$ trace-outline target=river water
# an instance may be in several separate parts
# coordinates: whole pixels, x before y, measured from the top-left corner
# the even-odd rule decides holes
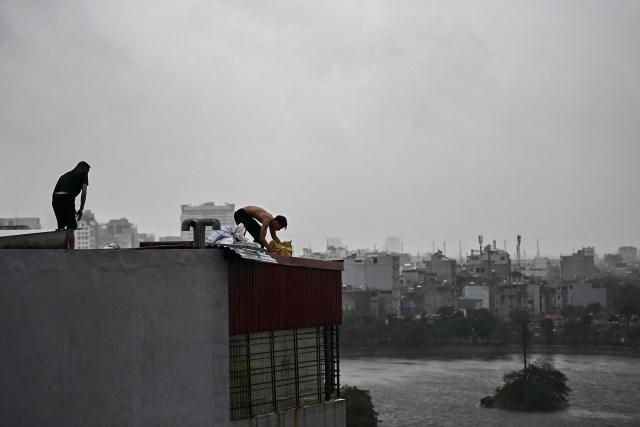
[[[502,410],[480,408],[479,403],[481,398],[492,393],[501,384],[503,374],[522,367],[521,356],[509,355],[504,357],[484,360],[467,358],[463,359],[424,358],[418,359],[390,358],[341,358],[341,383],[370,390],[373,402],[378,413],[381,427],[458,426],[640,426],[640,358],[590,355],[533,355],[550,361],[568,377],[568,384],[572,389],[569,398],[570,408],[554,413],[521,413]]]

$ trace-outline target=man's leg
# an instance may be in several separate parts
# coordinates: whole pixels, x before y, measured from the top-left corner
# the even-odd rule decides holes
[[[243,208],[234,213],[234,219],[237,225],[241,223],[245,226],[246,231],[254,238],[254,241],[260,243],[260,233],[261,225],[253,218],[245,212]]]
[[[75,209],[75,198],[68,196],[58,196],[56,202],[57,208],[53,208],[58,219],[58,225],[59,229],[66,229],[69,234],[69,249],[75,249],[75,229],[77,229],[77,225]]]
[[[64,227],[64,212],[63,214],[61,203],[58,197],[54,196],[52,200],[52,205],[56,219],[57,223],[57,230],[62,230]]]

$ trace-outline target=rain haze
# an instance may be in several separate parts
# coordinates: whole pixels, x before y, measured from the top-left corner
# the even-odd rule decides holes
[[[598,254],[640,242],[640,203],[636,191],[640,176],[639,1],[434,2],[420,1],[373,1],[273,2],[131,1],[83,2],[4,0],[0,2],[0,171],[0,216],[39,216],[45,229],[56,228],[50,197],[57,177],[83,159],[92,164],[87,206],[102,221],[127,216],[141,231],[159,236],[179,234],[180,204],[210,201],[260,205],[289,219],[289,229],[282,234],[296,246],[323,249],[327,237],[338,237],[351,248],[381,246],[388,235],[403,236],[405,251],[425,252],[447,240],[451,252],[457,253],[459,239],[465,251],[475,246],[478,234],[514,249],[516,234],[523,234],[525,250],[535,252],[535,239],[540,239],[543,254],[569,253],[582,246],[595,244]]]

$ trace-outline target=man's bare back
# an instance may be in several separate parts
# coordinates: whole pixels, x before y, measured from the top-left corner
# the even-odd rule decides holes
[[[243,208],[248,215],[257,220],[263,225],[265,222],[269,223],[273,218],[271,214],[264,209],[256,206],[246,206]]]

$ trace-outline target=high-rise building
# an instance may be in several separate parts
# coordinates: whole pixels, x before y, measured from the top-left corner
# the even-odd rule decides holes
[[[384,252],[391,253],[399,253],[403,251],[402,244],[402,239],[398,236],[388,236],[385,240],[383,247]]]
[[[97,235],[99,226],[92,211],[90,210],[85,210],[81,219],[78,223],[78,228],[75,232],[75,249],[97,249]]]
[[[618,253],[621,257],[623,262],[630,264],[635,264],[638,260],[638,250],[636,247],[628,246],[623,246],[618,249]]]
[[[234,217],[235,205],[231,203],[225,203],[220,205],[216,205],[215,202],[207,202],[200,205],[181,205],[180,226],[185,219],[214,218],[218,219],[221,225],[235,225]],[[193,240],[193,231],[181,231],[181,240]]]
[[[98,247],[101,248],[110,244],[116,244],[122,248],[132,248],[138,246],[138,237],[137,227],[125,218],[121,218],[119,219],[112,219],[106,224],[101,224],[98,230]]]

